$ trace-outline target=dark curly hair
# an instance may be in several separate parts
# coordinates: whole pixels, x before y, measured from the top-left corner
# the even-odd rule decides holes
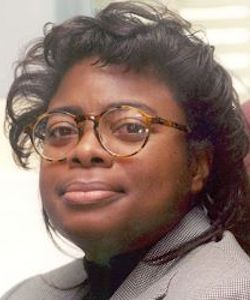
[[[191,24],[163,5],[155,8],[139,2],[126,1],[111,3],[94,17],[77,16],[59,25],[46,24],[43,38],[42,38],[29,47],[25,56],[16,67],[15,78],[8,95],[6,113],[6,127],[16,160],[23,168],[28,168],[30,156],[33,151],[29,135],[25,128],[47,110],[48,105],[66,71],[78,61],[88,57],[98,57],[98,63],[105,65],[123,65],[128,70],[139,72],[152,69],[154,75],[171,87],[177,99],[185,111],[192,131],[188,138],[191,149],[209,147],[213,150],[213,162],[210,174],[205,186],[199,197],[206,208],[212,224],[211,228],[197,238],[162,256],[152,259],[147,263],[162,263],[184,254],[197,246],[212,240],[219,240],[226,229],[232,230],[247,252],[249,250],[247,226],[250,218],[249,199],[249,181],[243,160],[248,152],[249,144],[248,137],[246,133],[237,95],[233,87],[230,75],[214,58],[214,48],[204,41],[200,33],[193,30]],[[55,230],[44,211],[44,216],[47,229]]]

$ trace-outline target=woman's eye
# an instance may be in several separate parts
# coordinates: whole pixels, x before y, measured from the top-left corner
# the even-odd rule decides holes
[[[144,139],[148,132],[148,130],[144,123],[132,121],[127,121],[125,122],[120,122],[114,126],[113,125],[112,131],[113,135],[121,139],[128,139],[135,140]]]
[[[52,140],[65,139],[74,137],[78,135],[78,129],[73,126],[68,125],[64,124],[59,125],[57,124],[56,126],[52,126],[47,129],[46,134],[46,139],[48,140]]]
[[[131,134],[139,134],[144,133],[146,129],[145,125],[141,124],[142,123],[129,122],[123,123],[125,122],[118,124],[114,125],[113,132],[119,133],[117,132]]]
[[[121,129],[126,131],[127,133],[136,134],[141,134],[145,132],[146,128],[140,124],[132,123],[127,123],[129,124],[124,124],[122,128]]]

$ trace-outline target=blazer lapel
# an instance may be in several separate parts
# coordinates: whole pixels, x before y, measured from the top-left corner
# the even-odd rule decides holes
[[[137,266],[130,274],[122,285],[117,290],[110,300],[129,300],[133,299],[140,300],[158,300],[163,299],[167,292],[171,280],[178,270],[178,266],[180,259],[175,259],[168,263],[160,265],[151,265],[142,261]],[[172,231],[163,238],[146,254],[145,258],[150,258],[161,255],[172,249],[173,249],[191,239],[195,238],[210,227],[209,221],[204,212],[201,208],[193,208]]]

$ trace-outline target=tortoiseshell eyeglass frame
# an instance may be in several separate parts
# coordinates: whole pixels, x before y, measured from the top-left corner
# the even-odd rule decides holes
[[[88,120],[92,121],[94,124],[94,129],[95,135],[98,141],[102,148],[110,154],[115,157],[128,157],[132,156],[136,154],[144,148],[149,138],[151,130],[151,126],[154,124],[157,124],[176,129],[187,133],[191,132],[190,128],[186,125],[181,124],[158,116],[153,116],[143,110],[133,106],[127,105],[121,105],[119,106],[115,106],[97,115],[76,115],[72,113],[67,111],[53,112],[47,112],[41,115],[30,125],[26,128],[25,132],[29,134],[34,149],[38,154],[42,158],[49,161],[53,162],[58,161],[63,161],[67,159],[67,156],[65,152],[65,157],[54,159],[48,157],[42,153],[38,150],[34,141],[35,137],[35,132],[36,126],[40,123],[42,119],[46,118],[51,115],[65,115],[71,117],[76,123],[78,130],[79,134],[79,138],[77,143],[75,146],[78,144],[82,136],[82,127],[82,123]],[[99,127],[99,122],[102,117],[118,109],[133,110],[138,113],[142,116],[146,126],[147,130],[146,132],[147,134],[144,140],[139,149],[128,154],[120,154],[116,153],[111,150],[104,144],[103,145],[102,136],[98,129]]]

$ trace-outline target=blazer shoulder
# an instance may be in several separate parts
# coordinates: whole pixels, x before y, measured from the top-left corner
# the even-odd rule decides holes
[[[219,242],[211,242],[199,247],[191,252],[184,258],[181,261],[171,281],[168,292],[179,293],[178,298],[172,298],[175,299],[185,299],[186,295],[190,295],[190,299],[228,299],[231,294],[235,295],[233,299],[244,299],[239,296],[244,295],[246,299],[250,299],[250,258],[243,250],[230,232],[225,232],[223,239]],[[206,298],[205,295],[215,295],[211,298]]]
[[[0,300],[18,300],[22,299],[31,300],[45,300],[78,299],[77,296],[79,292],[82,288],[82,284],[86,278],[82,263],[83,261],[79,259],[48,272],[44,274],[40,274],[29,278],[16,285],[0,298]]]
[[[83,263],[82,259],[78,259],[51,271],[41,275],[41,278],[50,285],[53,285],[59,288],[63,289],[67,289],[72,287],[73,286],[80,285],[87,277],[87,275],[84,269]]]

